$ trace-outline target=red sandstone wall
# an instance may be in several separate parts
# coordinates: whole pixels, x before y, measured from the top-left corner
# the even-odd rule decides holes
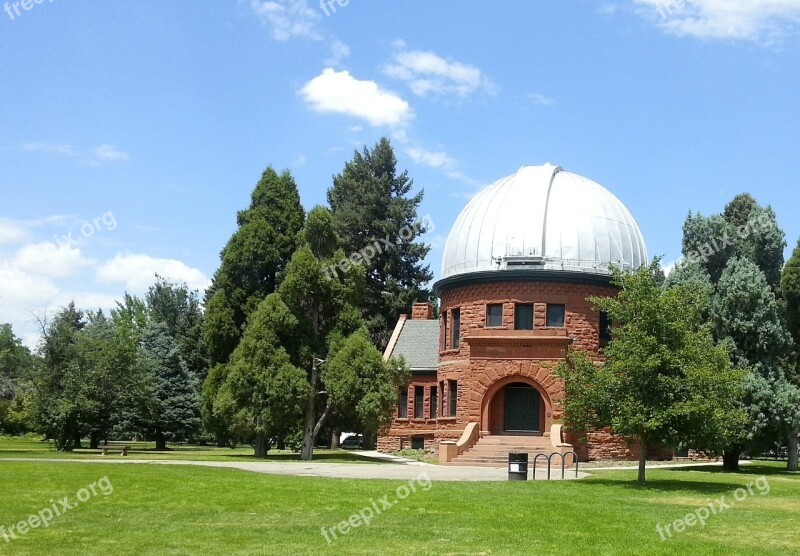
[[[538,358],[521,358],[522,351],[511,346],[503,358],[479,359],[470,357],[469,335],[486,331],[486,304],[503,303],[503,322],[500,330],[514,330],[514,303],[534,303],[534,331],[531,335],[562,331],[545,327],[547,304],[564,304],[566,309],[565,327],[572,346],[599,358],[599,314],[593,310],[587,297],[616,295],[616,289],[609,286],[538,282],[501,282],[467,286],[445,292],[442,297],[440,324],[447,312],[448,331],[440,330],[440,350],[438,377],[415,377],[409,389],[409,419],[395,419],[379,438],[378,450],[390,451],[410,446],[411,436],[425,436],[426,449],[444,440],[456,440],[469,422],[479,422],[483,432],[498,432],[502,427],[502,396],[493,395],[500,385],[516,381],[526,382],[537,387],[543,398],[543,434],[548,435],[551,424],[564,418],[560,401],[563,397],[563,384],[552,372],[560,359],[553,357],[552,350],[542,349]],[[567,432],[567,441],[573,443],[582,460],[638,459],[638,446],[629,447],[625,441],[605,431],[589,434],[588,443],[579,443],[577,434]],[[429,387],[450,380],[458,381],[457,416],[429,420]],[[425,419],[413,420],[413,385],[426,385]],[[451,349],[450,327],[452,323],[449,312],[453,307],[461,310],[461,341],[458,348]],[[649,449],[651,459],[671,458],[671,451],[660,448]],[[428,318],[427,307],[414,306],[414,318]],[[448,393],[446,389],[438,394],[444,397],[446,414]]]

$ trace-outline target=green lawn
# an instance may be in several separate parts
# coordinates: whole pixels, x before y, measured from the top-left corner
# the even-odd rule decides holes
[[[154,442],[141,442],[139,443],[125,443],[131,446],[127,458],[134,459],[163,460],[220,461],[246,461],[277,462],[300,461],[299,454],[287,450],[281,451],[271,449],[266,460],[253,458],[253,447],[221,448],[205,446],[179,445],[169,445],[170,450],[166,452],[156,452]],[[52,442],[26,438],[18,438],[0,437],[0,460],[10,458],[34,458],[79,459],[96,458],[101,455],[101,450],[81,449],[66,453],[57,451]],[[314,460],[335,463],[357,463],[380,464],[380,461],[361,456],[357,451],[339,450],[315,449]],[[112,459],[124,459],[118,451],[110,451],[107,458]],[[111,441],[111,445],[118,444]]]
[[[0,461],[0,525],[9,527],[68,495],[73,501],[79,491],[107,475],[114,491],[106,497],[98,485],[97,495],[52,521],[48,528],[37,528],[7,544],[0,535],[0,553],[27,554],[433,554],[559,554],[777,554],[800,554],[800,476],[782,473],[778,464],[754,464],[741,474],[724,474],[716,470],[653,470],[646,489],[632,485],[633,471],[598,472],[593,479],[565,482],[433,483],[426,492],[420,483],[415,492],[374,518],[370,526],[358,526],[329,545],[321,533],[385,496],[395,500],[400,481],[324,479],[265,475],[233,470],[195,467]],[[655,526],[673,521],[722,496],[732,503],[734,491],[762,475],[766,474],[771,492],[762,496],[758,492],[708,520],[704,527],[697,526],[662,542]]]

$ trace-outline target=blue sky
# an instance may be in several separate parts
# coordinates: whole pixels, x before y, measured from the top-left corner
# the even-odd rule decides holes
[[[156,272],[204,289],[217,266],[219,252],[235,228],[235,218],[266,165],[293,171],[306,209],[325,201],[325,191],[355,151],[385,136],[392,138],[400,164],[426,193],[420,214],[430,214],[436,229],[425,238],[434,246],[428,261],[438,276],[441,251],[449,227],[473,193],[527,164],[553,163],[602,183],[625,203],[639,223],[651,253],[673,262],[680,254],[681,225],[688,211],[717,212],[737,193],[746,191],[775,208],[791,249],[800,234],[796,175],[800,175],[799,42],[800,0],[643,0],[534,2],[519,0],[488,2],[406,0],[399,2],[356,0],[318,4],[315,0],[74,3],[62,0],[6,4],[0,18],[0,322],[10,322],[30,346],[36,341],[35,319],[74,299],[82,308],[109,307],[126,291],[144,293]]]

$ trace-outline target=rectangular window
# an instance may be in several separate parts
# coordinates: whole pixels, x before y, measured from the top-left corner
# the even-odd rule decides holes
[[[438,414],[444,417],[445,413],[445,396],[446,398],[445,382],[441,381],[439,384],[439,391],[441,394],[439,401],[439,407]]]
[[[449,417],[456,417],[457,409],[457,381],[449,381],[449,394],[448,398],[449,404]]]
[[[422,419],[424,416],[424,387],[420,386],[414,386],[414,419]]]
[[[438,416],[438,390],[437,386],[430,386],[430,418],[435,420]]]
[[[601,347],[605,347],[609,343],[611,339],[612,322],[607,313],[602,311],[601,310],[599,317],[599,342]]]
[[[424,443],[424,436],[412,436],[411,439],[411,449],[418,450],[425,450]]]
[[[533,330],[534,320],[534,308],[533,304],[515,304],[515,330]]]
[[[489,328],[498,327],[502,327],[503,321],[502,319],[503,315],[503,304],[488,304],[486,310],[486,327]]]
[[[407,388],[400,390],[398,397],[397,418],[407,418],[408,414],[407,410],[408,408],[408,389]]]
[[[561,304],[548,304],[546,310],[546,327],[565,327],[565,305]]]
[[[458,349],[460,344],[460,309],[453,309],[451,318],[452,326],[451,349]]]
[[[442,313],[442,326],[441,343],[440,341],[441,347],[441,351],[448,349],[446,344],[447,340],[448,328],[447,329],[448,322],[447,315],[447,311]]]

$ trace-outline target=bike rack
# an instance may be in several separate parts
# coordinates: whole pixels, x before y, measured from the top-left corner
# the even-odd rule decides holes
[[[578,456],[575,451],[571,451],[564,454],[559,453],[561,452],[554,452],[549,455],[541,453],[536,455],[533,461],[533,468],[532,472],[533,476],[533,480],[536,480],[536,465],[539,457],[545,458],[547,461],[547,481],[551,480],[551,470],[552,458],[555,456],[560,456],[562,461],[561,466],[562,475],[561,479],[565,480],[565,473],[566,455],[572,455],[575,467],[575,478],[578,478]]]

